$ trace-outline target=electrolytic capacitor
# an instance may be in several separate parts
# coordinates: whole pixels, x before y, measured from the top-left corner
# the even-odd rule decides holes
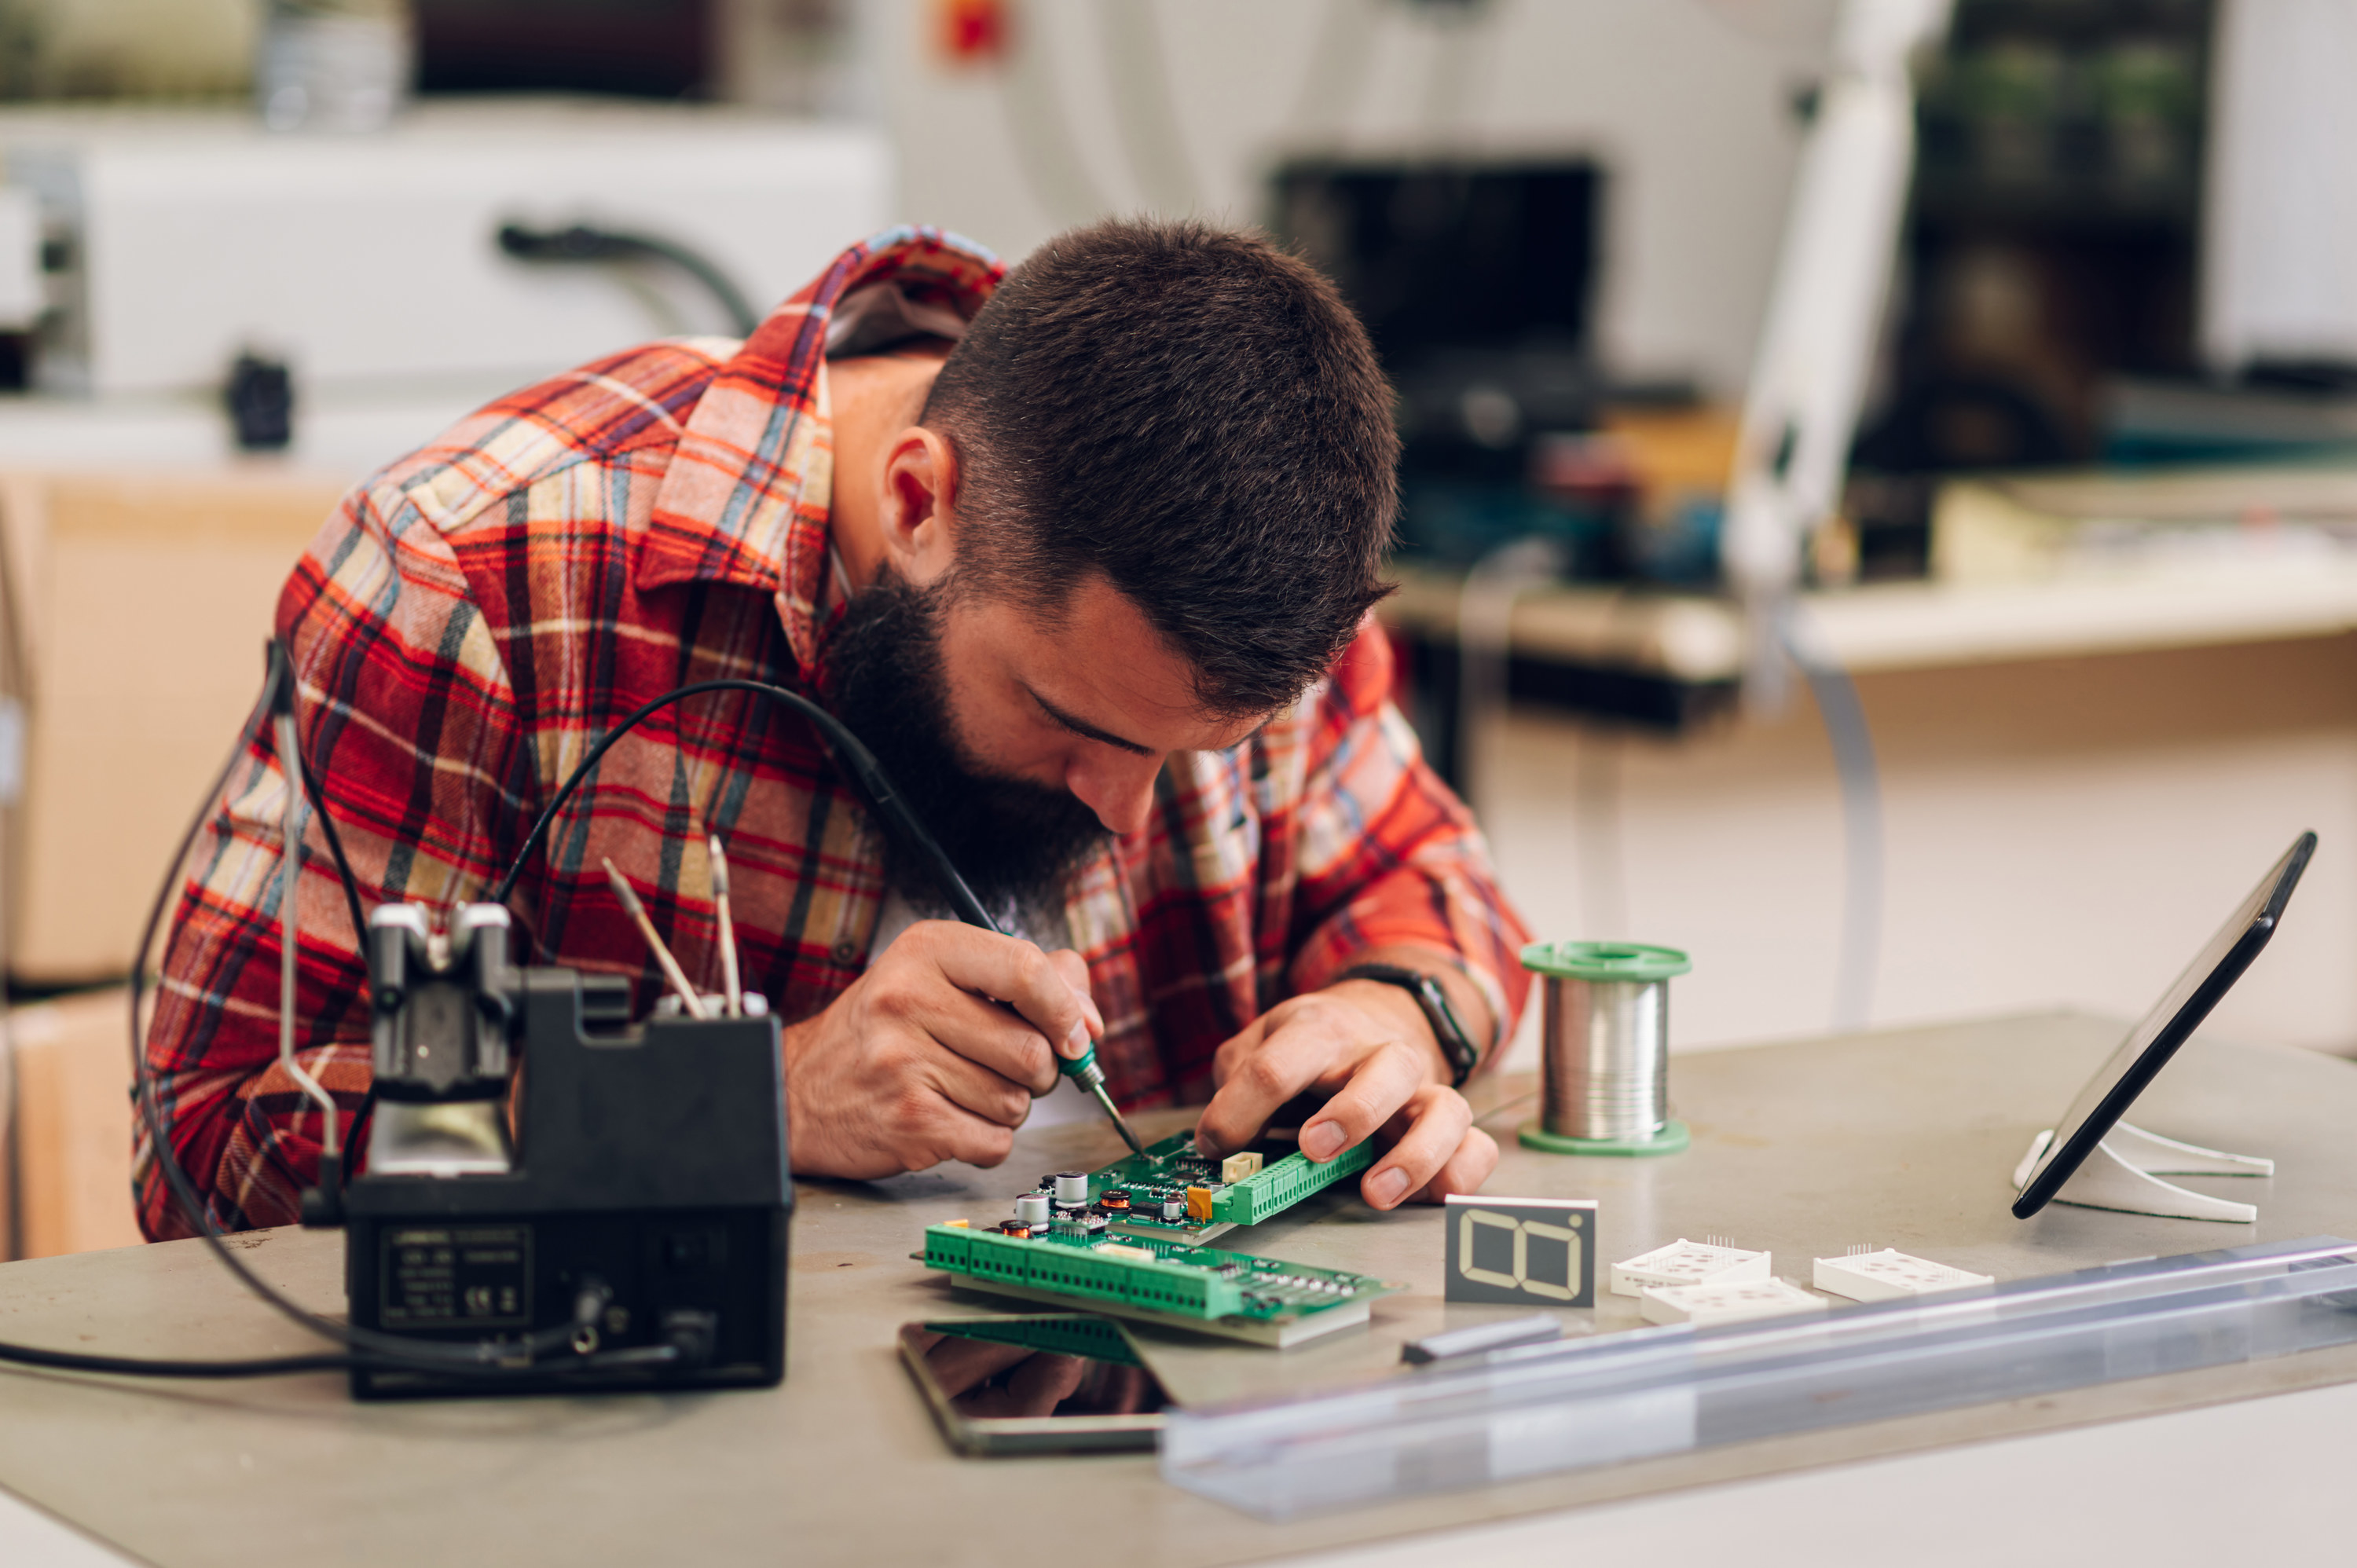
[[[1036,1229],[1047,1227],[1051,1219],[1049,1196],[1043,1193],[1028,1193],[1017,1197],[1015,1206],[1015,1218],[1019,1222]]]
[[[1165,1197],[1160,1206],[1160,1218],[1165,1223],[1175,1224],[1182,1222],[1185,1217],[1185,1206],[1182,1198],[1175,1197]]]
[[[1084,1208],[1090,1201],[1088,1176],[1085,1173],[1057,1173],[1053,1178],[1055,1204],[1060,1208]]]

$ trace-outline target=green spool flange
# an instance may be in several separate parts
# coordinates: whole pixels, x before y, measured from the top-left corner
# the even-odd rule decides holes
[[[1541,1122],[1534,1120],[1521,1126],[1517,1138],[1523,1146],[1549,1154],[1596,1156],[1644,1156],[1681,1153],[1690,1145],[1690,1133],[1685,1122],[1672,1119],[1652,1136],[1625,1139],[1582,1139],[1547,1133]]]
[[[1543,975],[1594,982],[1647,983],[1663,981],[1688,972],[1693,966],[1687,954],[1678,950],[1645,944],[1592,941],[1529,944],[1522,951],[1519,959],[1525,969]]]

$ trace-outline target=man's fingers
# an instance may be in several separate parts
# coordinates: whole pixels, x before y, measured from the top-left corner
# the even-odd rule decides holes
[[[1105,1031],[1105,1025],[1100,1009],[1091,994],[1091,980],[1086,959],[1076,950],[1066,949],[1049,952],[1048,957],[1059,973],[1081,998],[1092,1038],[1101,1038]]]
[[[1048,1353],[1023,1352],[1023,1359],[1010,1369],[1004,1385],[976,1390],[956,1402],[961,1412],[972,1419],[1048,1416],[1078,1389],[1088,1364],[1079,1358]]]
[[[1040,1352],[1014,1367],[1006,1385],[1017,1407],[1013,1413],[1039,1417],[1051,1416],[1058,1406],[1077,1391],[1088,1369],[1088,1361],[1079,1357]]]
[[[1212,1069],[1213,1081],[1219,1088],[1211,1104],[1217,1105],[1238,1063],[1248,1058],[1248,1052],[1256,1047],[1266,1028],[1268,1014],[1253,1020],[1243,1031],[1222,1045],[1215,1053]],[[1210,1107],[1194,1130],[1198,1150],[1216,1159],[1243,1146],[1241,1142],[1232,1144],[1222,1140],[1210,1125]],[[1223,1109],[1221,1128],[1228,1126],[1228,1116]],[[1245,1137],[1246,1141],[1260,1130],[1256,1124]]]
[[[1092,1008],[1083,983],[1079,988],[1038,946],[1021,940],[952,922],[932,921],[912,927],[909,936],[919,936],[919,950],[930,957],[952,985],[1001,1002],[1027,1019],[1062,1056],[1076,1057],[1086,1047]]]
[[[1432,1182],[1473,1132],[1469,1104],[1452,1089],[1427,1083],[1406,1101],[1408,1126],[1391,1149],[1363,1177],[1361,1191],[1370,1206],[1389,1210]]]
[[[1329,1161],[1378,1132],[1429,1080],[1425,1051],[1404,1042],[1392,1042],[1372,1053],[1354,1074],[1300,1130],[1299,1144],[1303,1153],[1315,1162]]]
[[[1033,1352],[1022,1347],[992,1343],[943,1335],[923,1355],[927,1369],[944,1393],[952,1398],[1019,1363]]]
[[[944,986],[913,990],[895,1003],[894,1013],[897,1021],[1033,1097],[1051,1090],[1057,1082],[1056,1058],[1046,1039],[1023,1018],[995,1003],[965,992]]]
[[[940,1047],[929,1042],[918,1047],[928,1055],[921,1072],[944,1100],[981,1119],[1012,1130],[1028,1119],[1034,1099],[1034,1091],[959,1052]]]
[[[1260,1133],[1275,1112],[1317,1081],[1332,1066],[1339,1043],[1310,1020],[1297,1015],[1268,1030],[1257,1042],[1257,1048],[1238,1051],[1222,1085],[1199,1120],[1196,1134],[1197,1146],[1214,1156],[1242,1148]]]
[[[1212,1076],[1215,1086],[1224,1086],[1239,1063],[1255,1048],[1270,1026],[1271,1014],[1263,1014],[1253,1020],[1239,1033],[1222,1044],[1215,1052],[1212,1066]]]
[[[920,1144],[912,1157],[903,1155],[904,1169],[922,1170],[948,1160],[991,1169],[1004,1162],[1011,1152],[1013,1131],[1003,1124],[985,1120],[937,1098],[936,1104],[941,1108],[923,1133],[911,1141]]]
[[[901,1088],[873,1109],[890,1132],[888,1156],[905,1171],[923,1170],[949,1160],[988,1168],[1002,1164],[1011,1151],[1014,1130],[1004,1122],[974,1114],[946,1094],[937,1080],[944,1063],[953,1060],[947,1053],[936,1053],[941,1060],[906,1071]]]
[[[1469,1131],[1457,1150],[1425,1187],[1413,1195],[1411,1201],[1437,1204],[1453,1195],[1470,1195],[1478,1192],[1496,1168],[1500,1155],[1498,1145],[1489,1133],[1476,1126]]]

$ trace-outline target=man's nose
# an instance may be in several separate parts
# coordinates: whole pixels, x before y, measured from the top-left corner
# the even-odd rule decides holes
[[[1161,768],[1162,757],[1123,756],[1116,757],[1088,757],[1077,761],[1067,770],[1066,786],[1075,797],[1092,810],[1109,831],[1121,835],[1142,831],[1150,814],[1155,780]]]

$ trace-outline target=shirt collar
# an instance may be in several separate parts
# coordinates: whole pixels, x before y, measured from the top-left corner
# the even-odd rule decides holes
[[[774,310],[712,378],[678,441],[633,561],[633,582],[641,590],[690,582],[717,582],[775,592],[793,656],[805,671],[815,663],[828,553],[833,453],[823,371],[832,317],[845,295],[874,284],[892,284],[913,307],[946,308],[969,320],[1004,276],[1004,267],[988,251],[957,236],[931,228],[905,227],[887,231],[843,252],[823,275]]]

